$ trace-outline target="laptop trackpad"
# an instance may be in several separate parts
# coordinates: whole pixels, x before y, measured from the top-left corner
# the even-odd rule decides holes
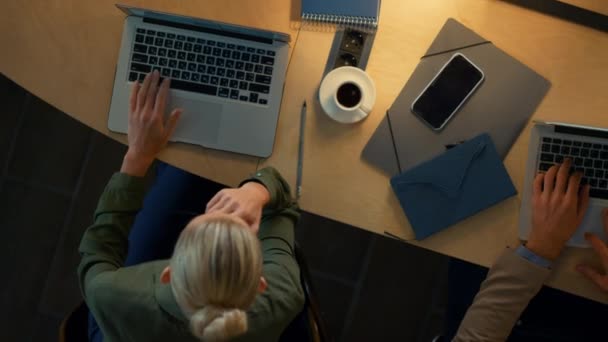
[[[173,97],[168,108],[182,108],[183,112],[178,123],[175,131],[171,140],[184,142],[201,145],[217,143],[220,127],[223,105],[219,104],[200,101],[193,101],[185,98]]]

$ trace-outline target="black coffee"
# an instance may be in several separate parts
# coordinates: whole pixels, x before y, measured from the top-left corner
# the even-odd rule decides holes
[[[337,99],[339,103],[343,106],[348,108],[355,107],[361,101],[362,95],[360,88],[356,85],[352,83],[345,83],[340,86],[337,92]]]

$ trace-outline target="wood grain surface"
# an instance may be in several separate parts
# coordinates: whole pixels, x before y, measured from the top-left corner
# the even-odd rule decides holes
[[[576,6],[596,12],[604,15],[608,15],[608,1],[604,0],[553,0],[558,1]]]
[[[455,18],[551,81],[553,86],[535,114],[534,118],[608,127],[608,98],[603,94],[608,87],[608,35],[600,32],[502,2],[470,0],[439,1],[383,1],[379,27],[367,70],[376,83],[378,97],[373,112],[365,121],[354,125],[345,125],[334,122],[324,114],[318,103],[317,92],[333,37],[332,33],[301,31],[288,74],[275,151],[264,164],[277,167],[295,185],[298,148],[299,114],[303,99],[310,105],[307,124],[301,205],[303,209],[380,234],[386,231],[405,240],[413,240],[413,232],[390,188],[388,176],[361,160],[360,153],[437,33],[449,17]],[[517,229],[520,199],[514,197],[424,241],[407,241],[426,248],[489,267],[506,246],[518,246]],[[589,250],[569,250],[549,284],[573,293],[606,302],[608,298],[574,272],[571,266],[583,259],[594,259]],[[518,189],[522,190],[530,128],[528,124],[505,161],[505,165]]]
[[[115,1],[42,0],[38,1],[3,1],[0,7],[0,43],[4,47],[0,56],[0,71],[26,89],[67,114],[98,131],[124,143],[126,139],[125,135],[111,133],[107,128],[107,123],[111,94],[125,15],[115,7]],[[228,0],[182,0],[178,1],[162,0],[122,1],[123,4],[155,10],[221,21],[287,33],[291,34],[294,45],[298,32],[293,23],[299,12],[299,1],[272,0],[266,1]],[[173,144],[160,155],[161,159],[205,177],[229,185],[235,185],[256,169],[259,158],[216,151],[183,144]]]

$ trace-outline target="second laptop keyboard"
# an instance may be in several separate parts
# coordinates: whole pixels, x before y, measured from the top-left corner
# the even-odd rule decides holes
[[[583,183],[591,186],[591,196],[601,198],[608,199],[608,144],[602,144],[571,140],[544,137],[541,144],[540,159],[538,165],[538,171],[544,172],[557,163],[562,163],[566,157],[572,159],[572,170],[583,173]]]
[[[137,28],[133,46],[130,64],[129,81],[143,80],[146,74],[154,70],[158,70],[162,77],[171,78],[171,88],[205,94],[245,102],[267,105],[275,60],[275,51],[256,48],[241,45],[154,30]]]

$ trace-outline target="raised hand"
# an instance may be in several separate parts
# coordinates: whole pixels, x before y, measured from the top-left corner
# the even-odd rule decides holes
[[[160,87],[158,86],[159,78],[158,70],[146,76],[141,86],[137,81],[133,83],[130,101],[128,124],[128,141],[129,147],[124,159],[121,171],[136,176],[143,176],[159,153],[165,147],[175,128],[181,113],[183,109],[174,109],[165,122],[165,112],[170,83],[170,79],[164,79]]]

